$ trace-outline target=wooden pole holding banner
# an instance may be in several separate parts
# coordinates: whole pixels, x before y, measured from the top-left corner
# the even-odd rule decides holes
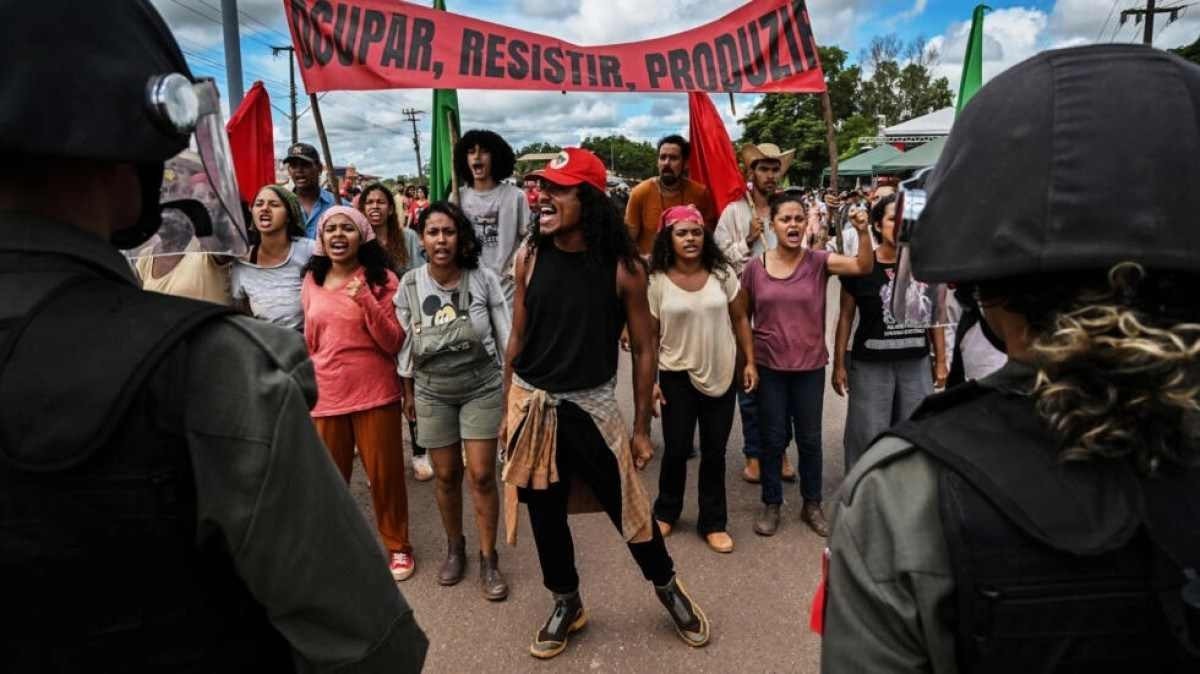
[[[827,89],[821,95],[822,110],[826,129],[826,136],[830,166],[830,182],[829,187],[836,192],[838,188],[838,153],[836,137],[833,119],[831,100]]]
[[[327,136],[320,110],[318,100],[316,94],[309,94],[310,100],[310,105],[322,149],[322,152],[329,174],[331,190],[334,195],[335,203],[340,203],[340,195],[336,173],[334,167]]]
[[[447,119],[447,128],[450,138],[452,148],[457,146],[459,139],[456,127],[453,110],[447,109],[445,112]],[[451,192],[451,201],[460,205],[460,197],[458,179],[455,163],[452,156],[450,163],[452,181]]]

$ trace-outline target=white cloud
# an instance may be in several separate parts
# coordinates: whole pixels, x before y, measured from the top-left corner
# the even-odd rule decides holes
[[[906,20],[914,18],[923,14],[926,9],[929,0],[914,0],[913,6],[909,9],[903,12],[900,16],[902,19]]]

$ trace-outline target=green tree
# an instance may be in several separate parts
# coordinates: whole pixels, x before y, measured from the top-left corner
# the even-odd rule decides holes
[[[542,142],[534,142],[526,145],[516,151],[516,156],[520,157],[526,154],[537,154],[556,153],[560,151],[561,147],[553,144]]]
[[[1195,63],[1200,64],[1200,36],[1192,44],[1175,49],[1168,50],[1182,57]]]
[[[627,177],[643,180],[657,174],[657,155],[655,147],[646,141],[634,141],[623,135],[586,137],[580,146],[591,151],[601,158],[612,173]]]
[[[896,35],[876,36],[860,56],[860,60],[872,76],[861,81],[860,96],[861,114],[874,119],[881,119],[884,125],[888,126],[950,106],[953,101],[948,78],[933,79],[931,67],[941,58],[936,50],[929,48],[925,40],[919,37],[905,45]]]
[[[797,154],[787,177],[792,184],[816,184],[822,170],[828,166],[828,148],[820,97],[814,95],[766,94],[741,121],[744,131],[741,142],[774,143],[784,150],[796,148]],[[847,52],[835,46],[820,48],[820,58],[830,96],[830,101],[837,132],[839,149],[856,145],[858,136],[873,136],[878,131],[872,117],[861,116],[858,102],[861,72],[858,66],[847,66]]]

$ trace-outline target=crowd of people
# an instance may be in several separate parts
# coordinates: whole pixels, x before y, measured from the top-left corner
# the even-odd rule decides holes
[[[819,537],[830,534],[824,509],[823,404],[830,358],[826,340],[827,282],[839,278],[841,302],[832,362],[832,389],[850,399],[845,441],[847,471],[877,434],[908,415],[948,374],[943,330],[897,326],[890,313],[889,290],[896,263],[896,196],[891,185],[839,193],[782,187],[795,152],[766,142],[741,148],[747,192],[717,213],[709,187],[688,178],[689,142],[679,134],[658,142],[658,175],[634,186],[621,213],[602,160],[584,149],[567,148],[545,168],[514,180],[515,156],[509,144],[494,131],[470,130],[455,145],[453,159],[459,182],[449,200],[430,203],[422,186],[405,186],[398,194],[379,181],[355,189],[349,204],[319,185],[323,165],[314,147],[297,142],[284,157],[292,186],[265,185],[249,206],[249,253],[238,259],[196,254],[140,258],[137,266],[147,288],[227,303],[254,317],[304,333],[319,393],[312,420],[343,480],[349,483],[356,455],[366,471],[378,529],[394,581],[405,581],[417,570],[409,533],[404,430],[408,429],[412,473],[417,481],[431,480],[446,537],[446,553],[435,576],[440,585],[455,585],[465,577],[469,557],[463,532],[463,478],[474,504],[481,594],[493,602],[510,594],[497,552],[503,483],[508,538],[514,542],[517,503],[526,503],[553,611],[530,650],[537,657],[553,657],[585,622],[566,516],[582,489],[590,508],[608,513],[689,646],[708,640],[708,621],[678,579],[663,540],[678,527],[687,495],[687,461],[699,454],[697,533],[718,553],[734,552],[726,502],[726,456],[736,408],[741,411],[745,481],[760,485],[762,506],[752,530],[770,537],[782,526],[783,481],[799,482],[800,518]],[[614,402],[619,344],[631,354],[636,412],[631,437]],[[664,447],[653,501],[636,475],[652,454],[650,417],[661,416]],[[797,448],[795,468],[787,455],[793,440]]]
[[[0,58],[23,66],[0,71],[0,145],[16,155],[0,169],[0,587],[6,599],[0,654],[11,671],[420,671],[429,643],[397,585],[415,574],[403,432],[410,429],[414,474],[431,478],[448,550],[435,579],[450,586],[466,577],[463,479],[475,505],[480,595],[501,602],[512,592],[496,552],[501,530],[512,545],[524,503],[551,611],[528,649],[535,658],[555,658],[588,622],[568,514],[605,512],[685,645],[706,646],[713,628],[668,547],[686,501],[686,464],[699,434],[698,532],[715,553],[731,553],[724,462],[736,406],[743,420],[746,480],[761,485],[756,534],[778,533],[786,480],[799,480],[801,535],[829,537],[813,625],[822,632],[822,671],[1196,671],[1200,663],[1200,401],[1200,317],[1192,291],[1197,287],[1200,67],[1143,45],[1098,45],[1046,51],[998,75],[962,109],[937,165],[900,185],[841,193],[781,187],[795,153],[766,142],[740,148],[747,193],[718,211],[709,188],[688,178],[689,142],[675,135],[658,142],[659,175],[633,188],[622,213],[600,157],[573,147],[513,185],[512,148],[494,131],[468,131],[453,149],[458,185],[447,202],[367,184],[346,204],[320,186],[320,155],[303,143],[286,152],[291,186],[264,185],[247,204],[250,246],[205,248],[241,219],[229,212],[233,169],[222,147],[215,84],[192,76],[177,43],[149,3],[3,3],[8,15]],[[849,401],[844,446],[847,474],[827,522],[821,434],[826,375]],[[357,456],[366,472],[378,530],[372,533],[346,487]],[[659,414],[665,443],[654,501],[638,476],[656,454],[650,427]],[[834,354],[825,343],[830,277],[838,277]],[[953,321],[909,322],[910,291],[922,311]],[[631,387],[634,419],[623,419],[616,392]],[[617,381],[623,348],[629,352],[630,384]],[[31,26],[53,26],[68,39],[51,41]]]

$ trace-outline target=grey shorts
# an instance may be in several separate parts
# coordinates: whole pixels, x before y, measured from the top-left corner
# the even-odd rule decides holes
[[[417,418],[417,443],[429,450],[453,445],[463,440],[489,440],[497,438],[502,415],[502,373],[498,365],[492,363],[447,379],[418,372],[414,373],[415,407]]]

